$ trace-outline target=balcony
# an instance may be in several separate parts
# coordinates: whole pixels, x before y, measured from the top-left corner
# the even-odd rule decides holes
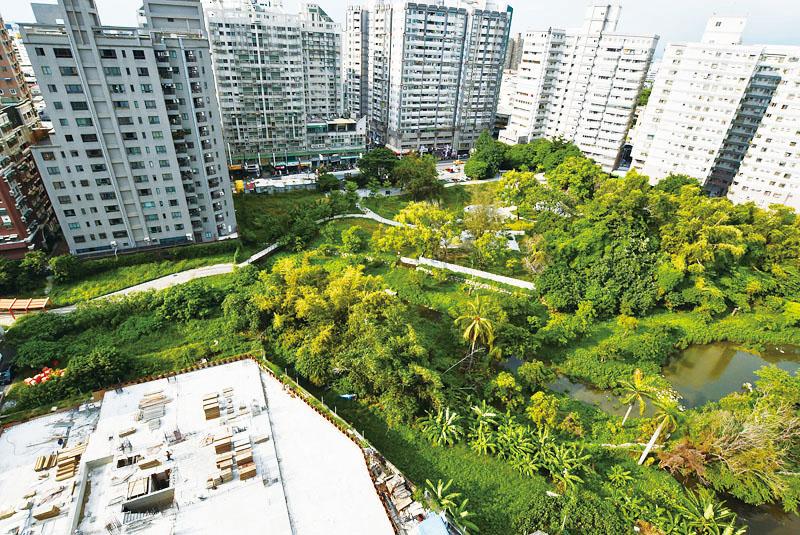
[[[206,113],[204,112],[196,112],[196,120],[198,124],[207,122],[208,118]]]
[[[195,67],[188,67],[187,72],[188,76],[190,79],[199,78],[199,70]]]

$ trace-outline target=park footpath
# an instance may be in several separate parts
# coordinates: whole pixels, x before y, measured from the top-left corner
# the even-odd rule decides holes
[[[257,252],[242,263],[230,263],[199,267],[155,279],[95,298],[92,300],[103,300],[141,292],[162,290],[202,278],[232,273],[237,269],[256,263],[280,248],[281,244],[276,242]],[[420,264],[496,282],[510,286],[529,290],[533,290],[533,284],[528,281],[512,278],[453,264],[421,258],[417,260],[403,259],[404,263],[414,265]],[[379,215],[365,206],[357,205],[362,212],[338,215],[318,220],[317,224],[333,220],[356,218],[369,219],[388,226],[399,227],[408,225]],[[50,312],[65,314],[75,311],[77,304],[51,309]],[[490,182],[498,179],[491,179],[478,182]]]

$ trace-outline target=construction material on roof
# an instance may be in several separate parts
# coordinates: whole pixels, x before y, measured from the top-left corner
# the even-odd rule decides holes
[[[41,506],[33,510],[33,517],[38,520],[43,520],[57,516],[60,514],[60,508],[55,505],[49,505],[45,506]]]

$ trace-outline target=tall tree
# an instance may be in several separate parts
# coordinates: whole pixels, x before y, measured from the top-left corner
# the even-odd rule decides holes
[[[638,462],[639,465],[643,464],[662,432],[670,432],[676,429],[678,423],[682,418],[682,410],[678,403],[670,397],[662,396],[653,403],[659,409],[654,419],[658,424],[656,429],[641,456]]]
[[[479,296],[475,300],[469,303],[467,313],[456,318],[455,322],[458,327],[463,329],[462,334],[463,338],[470,344],[470,350],[465,358],[469,363],[467,368],[471,368],[474,356],[480,345],[484,346],[487,350],[491,350],[493,346],[495,337],[494,326],[494,321],[487,316],[489,310],[486,301]]]
[[[390,177],[394,168],[397,164],[399,160],[393,151],[384,147],[380,147],[369,151],[359,160],[358,165],[359,172],[358,183],[362,187],[372,180],[376,180],[380,183],[387,181]]]

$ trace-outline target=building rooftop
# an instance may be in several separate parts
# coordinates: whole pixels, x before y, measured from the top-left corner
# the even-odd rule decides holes
[[[362,448],[254,361],[246,359],[106,392],[101,401],[13,426],[0,433],[0,532],[51,534],[82,533],[194,534],[220,533],[220,525],[236,526],[236,533],[338,533],[378,535],[396,533],[379,492],[390,477],[401,477],[368,467]],[[416,508],[407,518],[424,512]]]

